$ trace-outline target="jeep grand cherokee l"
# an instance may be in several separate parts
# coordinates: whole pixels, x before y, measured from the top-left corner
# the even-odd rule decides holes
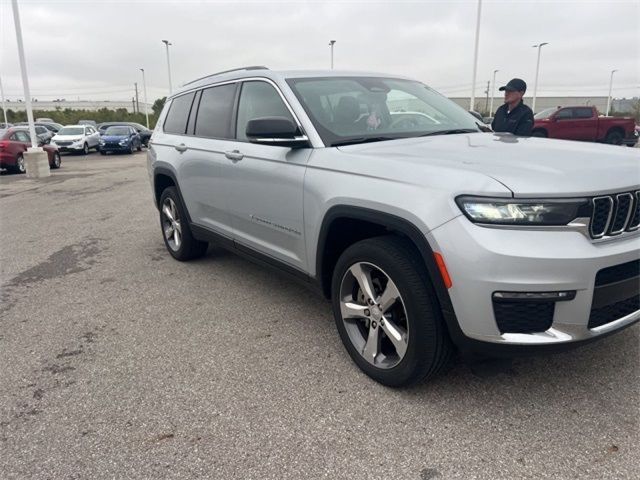
[[[166,248],[175,259],[185,261],[205,254],[209,241],[221,245],[316,284],[331,301],[339,335],[354,362],[372,378],[388,386],[406,385],[434,375],[446,364],[454,348],[491,355],[513,355],[563,349],[601,338],[640,319],[639,270],[640,179],[638,154],[632,149],[485,133],[476,118],[422,83],[401,77],[347,72],[274,72],[259,66],[208,76],[186,85],[168,99],[151,139],[148,168]]]

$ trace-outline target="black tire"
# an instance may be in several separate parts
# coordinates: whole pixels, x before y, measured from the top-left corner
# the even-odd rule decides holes
[[[54,169],[59,169],[61,165],[61,158],[59,153],[58,152],[54,152],[54,154],[52,166],[51,168]]]
[[[85,156],[89,154],[89,148],[87,143],[84,143],[83,147],[82,154],[83,155]]]
[[[26,173],[26,167],[23,155],[21,153],[17,156],[15,165],[12,169],[14,173],[22,174]]]
[[[623,133],[620,131],[616,129],[611,131],[607,133],[605,140],[607,144],[617,145],[621,145],[623,141],[624,137]]]
[[[139,142],[137,146],[137,150],[138,152],[142,151],[142,142]]]
[[[127,153],[131,155],[132,154],[134,153],[134,146],[132,141],[129,146],[129,150],[128,148]]]
[[[108,152],[104,150],[100,149],[102,150],[99,150],[100,154],[103,155],[107,155]]]
[[[162,193],[160,200],[160,223],[162,234],[166,247],[169,252],[176,260],[185,261],[201,257],[206,254],[208,243],[200,241],[194,238],[191,232],[185,209],[182,203],[175,187],[167,187]],[[172,201],[176,208],[182,232],[180,245],[176,248],[169,241],[165,232],[165,224],[167,218],[163,211],[163,207],[169,198]]]
[[[332,283],[332,303],[335,321],[341,338],[349,354],[357,365],[371,378],[384,385],[391,387],[401,387],[420,382],[441,372],[449,363],[453,349],[430,279],[419,253],[409,241],[396,236],[383,236],[360,241],[346,249],[340,257],[333,272]],[[352,265],[359,262],[370,263],[380,268],[393,282],[400,293],[406,314],[406,322],[408,335],[406,351],[398,363],[390,368],[379,368],[367,361],[351,340],[342,317],[340,299],[343,279]]]
[[[532,134],[533,137],[547,138],[548,136],[547,132],[544,130],[539,129],[533,131]]]

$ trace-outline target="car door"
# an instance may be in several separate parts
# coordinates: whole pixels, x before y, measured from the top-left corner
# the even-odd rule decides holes
[[[14,160],[16,160],[19,154],[23,154],[31,145],[30,137],[28,133],[24,131],[18,130],[12,134],[9,140],[11,141],[10,145],[9,150]]]
[[[566,139],[572,139],[575,134],[573,123],[573,112],[571,108],[564,108],[557,111],[554,115],[552,120],[554,123],[552,131],[551,138]]]
[[[233,236],[228,210],[228,186],[226,179],[229,173],[230,166],[224,152],[233,149],[232,117],[237,85],[232,82],[205,88],[198,92],[193,103],[186,136],[181,148],[186,149],[181,155],[178,171],[182,194],[193,222],[231,241]]]
[[[248,120],[264,117],[285,117],[300,125],[274,84],[265,80],[252,80],[242,82],[237,110],[236,133],[237,142],[226,154],[226,160],[231,172],[228,180],[229,210],[233,227],[234,240],[239,248],[248,248],[285,263],[299,270],[306,271],[303,207],[303,184],[306,167],[311,152],[311,148],[293,149],[287,147],[255,144],[248,141],[245,133]]]
[[[87,136],[87,142],[90,148],[92,148],[98,146],[99,140],[99,134],[92,126],[88,126],[86,127],[85,128],[85,133]]]
[[[594,116],[592,107],[574,107],[572,113],[574,129],[572,138],[576,140],[589,141],[593,141],[596,139],[597,131],[597,118]]]

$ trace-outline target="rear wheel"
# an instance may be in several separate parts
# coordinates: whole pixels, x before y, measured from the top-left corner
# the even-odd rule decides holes
[[[621,145],[623,141],[623,133],[618,130],[609,131],[605,139],[605,142],[609,144],[617,145]]]
[[[54,152],[53,157],[52,167],[53,169],[57,169],[60,168],[61,164],[61,158],[59,153],[58,152]]]
[[[415,383],[437,374],[449,362],[452,348],[430,280],[419,254],[408,241],[393,235],[364,240],[349,247],[340,257],[333,272],[332,287],[332,301],[335,320],[342,341],[355,363],[371,378],[387,386],[398,387]]]
[[[18,154],[15,165],[14,170],[17,173],[25,173],[26,171],[26,167],[24,158],[22,154]]]
[[[160,221],[165,245],[170,254],[177,260],[182,261],[189,260],[203,256],[206,252],[208,247],[208,243],[200,241],[194,238],[190,229],[186,213],[175,187],[168,187],[163,192],[160,199]]]

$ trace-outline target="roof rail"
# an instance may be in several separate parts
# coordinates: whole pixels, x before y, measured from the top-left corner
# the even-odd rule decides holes
[[[222,71],[207,75],[199,78],[184,84],[181,86],[186,86],[207,78],[227,73],[238,71],[262,70],[270,70],[265,66],[248,66]]]

